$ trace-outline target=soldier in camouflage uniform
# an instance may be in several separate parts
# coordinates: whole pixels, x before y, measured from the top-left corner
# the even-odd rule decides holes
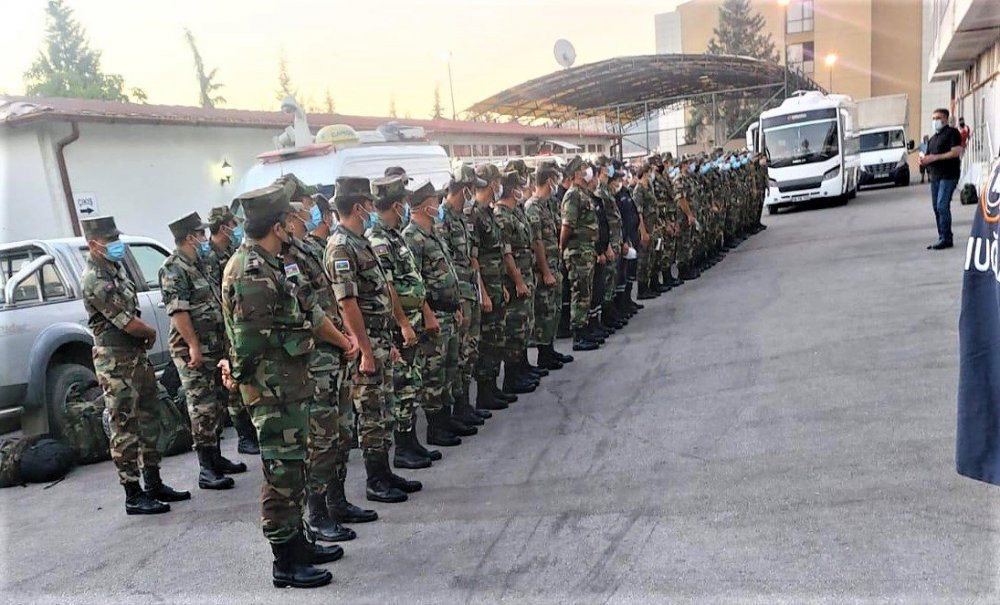
[[[222,273],[229,260],[244,240],[244,228],[229,206],[218,206],[211,209],[208,218],[210,237],[210,247],[208,255],[203,260],[214,282],[221,291]],[[238,436],[237,451],[242,454],[259,455],[257,436],[247,411],[243,407],[238,393],[228,393],[227,398],[227,406],[229,417]]]
[[[622,329],[627,323],[626,318],[619,316],[613,303],[617,286],[618,266],[621,259],[623,238],[622,233],[622,218],[614,197],[609,188],[609,180],[616,170],[609,159],[604,158],[598,167],[598,181],[595,194],[602,199],[609,231],[609,252],[604,273],[604,294],[601,306],[601,317],[604,327],[611,330]]]
[[[406,318],[371,245],[363,236],[365,229],[374,225],[374,199],[368,179],[353,177],[339,177],[336,182],[334,202],[340,221],[330,237],[324,258],[324,264],[348,330],[358,341],[361,357],[352,380],[354,406],[359,419],[359,435],[367,474],[366,496],[369,500],[392,503],[407,501],[408,493],[422,489],[419,482],[409,481],[393,473],[389,466],[388,451],[391,444],[394,421],[392,414],[393,365],[399,360],[399,352],[393,343],[393,333]],[[417,344],[412,327],[403,338],[405,347]]]
[[[588,193],[584,188],[586,181],[582,158],[575,156],[566,164],[566,174],[572,176],[572,185],[564,196],[561,207],[560,251],[566,267],[571,290],[571,323],[573,335],[573,350],[594,350],[600,345],[586,329],[591,301],[594,267],[597,257],[594,247],[597,237],[598,225]]]
[[[314,297],[314,304],[320,308],[331,323],[333,343],[318,340],[309,357],[309,374],[315,385],[315,392],[309,407],[309,431],[306,464],[306,526],[319,541],[348,541],[357,537],[354,531],[341,525],[331,513],[327,502],[331,499],[331,486],[337,481],[336,472],[339,456],[338,442],[341,430],[339,415],[339,380],[343,363],[357,356],[357,342],[343,333],[343,323],[323,263],[324,248],[306,235],[317,226],[311,208],[318,208],[312,201],[311,188],[306,186],[293,175],[286,175],[275,182],[280,186],[289,181],[293,188],[291,210],[287,223],[291,245],[284,259],[288,280],[294,283],[304,306],[309,303],[307,297]],[[296,267],[289,272],[288,267]]]
[[[650,228],[658,220],[656,199],[652,192],[650,183],[652,178],[653,166],[646,164],[639,168],[637,182],[632,191],[632,196],[640,217],[640,245],[637,274],[638,286],[638,300],[645,300],[653,298],[659,295],[658,291],[651,289],[650,284],[652,280],[655,250],[653,248],[654,241]]]
[[[192,436],[200,467],[198,483],[201,489],[231,489],[235,482],[223,473],[241,473],[246,471],[246,465],[233,463],[222,456],[219,446],[228,394],[222,387],[218,365],[225,355],[225,343],[220,287],[211,277],[205,261],[211,246],[204,238],[205,225],[197,213],[191,213],[169,224],[176,246],[159,271],[159,282],[165,309],[171,320],[168,348],[184,388],[191,425]]]
[[[335,561],[344,555],[340,546],[323,547],[309,541],[304,534],[302,514],[305,485],[305,465],[309,428],[309,407],[315,391],[308,368],[310,354],[316,345],[312,334],[330,342],[334,328],[312,296],[299,291],[303,286],[293,279],[298,273],[297,267],[284,259],[292,244],[287,223],[291,209],[289,202],[293,188],[287,183],[247,192],[237,199],[246,217],[246,232],[251,241],[237,250],[223,273],[223,314],[230,345],[230,365],[223,368],[223,378],[229,388],[238,388],[258,432],[264,477],[261,493],[262,530],[273,551],[272,580],[274,586],[312,588],[330,583],[332,574],[311,565]]]
[[[98,380],[104,392],[104,400],[109,413],[111,455],[126,494],[125,507],[127,514],[155,514],[168,512],[171,507],[163,502],[190,499],[190,492],[177,492],[162,482],[159,471],[160,454],[156,447],[157,429],[153,408],[159,405],[155,375],[145,352],[155,344],[157,330],[141,319],[135,287],[122,264],[126,255],[126,245],[119,240],[120,233],[112,216],[81,219],[81,225],[89,250],[86,267],[81,277],[81,288],[88,319],[88,326],[94,336],[93,361]],[[146,490],[140,487],[140,465]]]
[[[529,338],[529,345],[534,345],[538,350],[538,366],[548,369],[559,369],[566,363],[573,361],[572,356],[564,355],[555,350],[554,345],[560,317],[562,298],[562,272],[560,267],[559,240],[560,224],[553,212],[554,187],[560,178],[558,172],[550,166],[540,166],[535,175],[534,195],[525,202],[525,212],[532,230],[535,275],[534,310],[534,329]]]
[[[401,360],[394,368],[393,406],[395,423],[395,440],[394,465],[398,468],[420,469],[431,466],[432,461],[442,458],[438,450],[428,450],[420,444],[415,431],[415,415],[418,404],[432,414],[440,409],[440,402],[423,400],[424,383],[422,371],[425,358],[436,351],[440,328],[433,312],[427,304],[427,290],[412,253],[402,236],[403,220],[407,215],[404,203],[406,195],[405,182],[399,175],[373,180],[372,186],[378,218],[366,234],[411,326],[418,340],[418,345],[403,348],[401,334],[397,335],[396,346],[401,349]],[[457,445],[454,435],[448,433],[432,440],[431,445],[440,440],[450,441],[447,445]]]
[[[465,212],[466,204],[473,205],[473,187],[485,187],[487,183],[476,176],[473,167],[463,164],[455,170],[449,183],[443,207],[443,219],[437,227],[437,233],[448,249],[459,281],[459,291],[461,296],[463,323],[459,326],[460,350],[458,367],[459,381],[454,395],[456,404],[464,413],[463,418],[467,424],[479,424],[492,416],[490,409],[501,409],[489,390],[480,390],[477,394],[476,408],[471,408],[470,389],[478,356],[481,319],[481,306],[479,302],[479,280],[477,270],[473,267],[472,220]],[[473,416],[478,417],[478,421],[474,421]]]

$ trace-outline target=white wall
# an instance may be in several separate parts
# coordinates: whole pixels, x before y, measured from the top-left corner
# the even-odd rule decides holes
[[[64,236],[71,231],[66,204],[55,162],[54,141],[70,133],[67,125],[64,132],[56,132],[55,140],[48,128],[0,128],[0,242],[10,242],[30,237],[47,238]]]
[[[682,53],[682,33],[679,14],[676,10],[669,12],[654,15],[655,38],[656,54],[678,53]]]
[[[922,5],[922,57],[921,72],[923,76],[920,104],[921,109],[920,122],[920,137],[933,134],[930,121],[930,115],[934,109],[940,107],[949,108],[951,99],[951,82],[930,82],[929,64],[934,42],[933,4],[933,0],[923,0]]]

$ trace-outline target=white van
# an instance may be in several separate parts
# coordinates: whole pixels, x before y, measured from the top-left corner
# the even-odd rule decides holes
[[[418,183],[428,179],[438,188],[446,186],[451,176],[451,162],[441,145],[426,143],[398,144],[367,144],[339,148],[330,143],[313,143],[305,146],[269,152],[258,156],[258,162],[248,170],[239,185],[238,195],[251,190],[267,186],[280,176],[292,173],[306,184],[317,186],[325,195],[331,195],[336,178],[343,176],[363,177],[371,179],[383,177],[385,169],[392,166],[400,166]]]
[[[913,149],[914,141],[906,141],[904,126],[895,126],[867,129],[859,132],[860,171],[859,185],[865,185],[885,183],[892,183],[897,186],[909,186],[910,174],[908,162],[908,151]]]

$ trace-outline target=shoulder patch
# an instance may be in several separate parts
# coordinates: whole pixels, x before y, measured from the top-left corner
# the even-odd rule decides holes
[[[301,273],[297,263],[293,263],[285,264],[284,269],[286,277],[291,278],[298,277]]]
[[[378,244],[373,247],[375,253],[381,256],[388,255],[389,249],[387,244]]]
[[[340,272],[347,271],[351,269],[350,261],[345,259],[346,260],[335,260],[334,265],[335,271]]]

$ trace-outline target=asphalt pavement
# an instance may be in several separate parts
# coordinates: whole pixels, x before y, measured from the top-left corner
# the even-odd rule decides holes
[[[705,603],[997,603],[998,490],[954,473],[958,315],[965,242],[973,210],[953,202],[957,248],[935,253],[924,248],[936,238],[927,187],[914,187],[865,191],[848,205],[765,216],[769,229],[747,241],[700,278],[654,301],[600,351],[577,354],[577,361],[544,380],[541,389],[498,414],[482,430],[429,469],[402,473],[426,484],[407,504],[380,504],[378,523],[360,525],[343,561],[330,565],[335,583],[313,591],[278,591],[270,586],[270,551],[258,528],[259,461],[227,492],[198,491],[194,454],[166,459],[163,476],[173,485],[194,490],[194,498],[161,517],[126,517],[111,463],[82,467],[57,484],[0,490],[0,600],[9,603]],[[355,458],[349,475],[349,495],[363,503],[363,469]],[[233,454],[236,440],[228,438],[223,449]]]

